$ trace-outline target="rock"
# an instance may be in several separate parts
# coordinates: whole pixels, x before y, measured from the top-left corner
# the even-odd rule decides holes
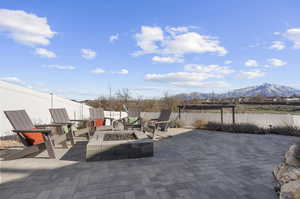
[[[275,190],[279,192],[280,199],[300,199],[300,147],[300,143],[296,144],[298,145],[292,145],[289,149],[289,150],[285,155],[285,159],[284,163],[279,164],[274,170],[273,173],[275,178],[277,179],[278,183],[275,187]]]
[[[299,140],[296,144],[296,146],[294,150],[294,157],[298,159],[300,159],[300,144]]]
[[[296,145],[292,145],[289,150],[285,155],[285,160],[286,164],[287,164],[291,166],[298,167],[300,167],[300,159],[296,158],[295,155],[295,151],[297,146]]]
[[[295,180],[297,181],[292,181],[286,184],[284,184],[281,188],[280,199],[300,199],[300,180]]]
[[[281,163],[274,169],[273,173],[275,177],[281,186],[286,183],[290,182],[291,181],[300,180],[300,168],[299,168],[285,164],[286,163]]]

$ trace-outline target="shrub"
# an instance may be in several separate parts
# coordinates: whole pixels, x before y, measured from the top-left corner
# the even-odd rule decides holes
[[[300,129],[298,127],[290,126],[276,126],[274,127],[270,127],[268,130],[269,133],[272,134],[284,135],[295,136],[300,136]]]
[[[16,135],[12,135],[10,136],[5,136],[0,138],[0,150],[3,149],[4,149],[17,146],[22,146],[22,144],[19,139]]]
[[[237,133],[242,132],[240,133],[257,134],[265,134],[265,133],[264,129],[257,126],[253,124],[243,123],[239,124],[234,124],[230,125],[233,127],[231,127],[233,132]]]
[[[221,123],[213,122],[209,122],[205,125],[205,129],[209,130],[222,131],[223,129],[223,125]]]
[[[182,120],[176,120],[175,122],[175,126],[176,128],[180,128],[185,126],[185,122]]]
[[[193,123],[193,127],[197,129],[205,129],[207,124],[208,124],[208,122],[204,120],[197,120]]]
[[[220,131],[236,133],[258,134],[273,134],[282,135],[295,136],[299,136],[300,138],[300,128],[292,126],[282,126],[266,128],[259,127],[253,124],[244,123],[234,124],[223,124],[215,122],[209,122],[205,125],[204,129],[215,131]],[[299,155],[300,153],[300,148],[299,150]],[[193,127],[197,128],[196,126]]]

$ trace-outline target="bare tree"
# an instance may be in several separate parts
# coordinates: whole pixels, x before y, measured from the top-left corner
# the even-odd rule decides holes
[[[116,93],[117,98],[122,102],[120,103],[122,103],[126,105],[128,105],[128,103],[131,98],[130,92],[129,89],[125,88],[124,88],[120,90]]]
[[[173,110],[176,110],[177,105],[181,104],[180,103],[180,100],[177,98],[173,96],[169,96],[169,94],[170,93],[166,92],[164,94],[164,98],[163,96],[162,101],[163,106],[164,106]]]

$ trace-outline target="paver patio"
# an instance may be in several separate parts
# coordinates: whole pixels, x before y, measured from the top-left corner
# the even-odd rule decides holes
[[[86,141],[78,142],[76,146],[68,151],[60,150],[62,160],[54,160],[41,158],[30,158],[1,162],[1,181],[0,190],[1,198],[21,199],[26,198],[30,199],[85,198],[92,199],[101,198],[116,198],[131,199],[150,198],[171,199],[180,198],[221,199],[228,198],[232,199],[237,198],[273,199],[277,198],[273,188],[275,182],[272,175],[273,168],[282,161],[284,154],[291,144],[295,142],[298,138],[285,136],[235,134],[192,130],[181,134],[173,133],[174,136],[155,142],[155,152],[154,157],[149,158],[92,162],[84,162]]]

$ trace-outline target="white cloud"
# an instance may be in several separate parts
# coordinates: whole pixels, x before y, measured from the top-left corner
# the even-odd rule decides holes
[[[184,33],[189,31],[189,27],[185,26],[172,27],[168,26],[165,28],[165,31],[169,33],[174,36],[179,33]]]
[[[189,64],[184,66],[185,71],[193,72],[204,73],[209,73],[214,76],[217,77],[229,74],[234,72],[234,70],[228,67],[221,66],[217,65],[205,65],[193,64]]]
[[[175,82],[171,83],[172,85],[177,86],[183,86],[196,87],[213,88],[225,88],[230,86],[227,82],[221,81],[204,82],[201,82],[188,81],[184,82]]]
[[[183,34],[179,34],[170,39],[165,40],[163,45],[164,45],[163,53],[169,54],[173,54],[177,56],[183,56],[184,54],[193,53],[215,53],[221,56],[226,55],[227,53],[226,49],[223,47],[219,45],[219,41],[218,40],[214,38],[209,36],[201,35],[195,32],[188,32]]]
[[[160,82],[170,82],[187,81],[198,81],[205,80],[211,77],[213,77],[209,74],[204,73],[188,72],[172,72],[174,73],[160,74],[146,74],[145,77],[146,80]]]
[[[206,87],[209,85],[213,85],[214,82],[214,88],[221,87],[225,87],[227,84],[222,81],[210,81],[206,82],[205,80],[207,80],[211,78],[221,78],[235,71],[229,68],[230,67],[226,67],[215,65],[206,65],[189,64],[184,66],[184,72],[174,72],[163,74],[146,74],[145,76],[145,80],[156,82],[167,83],[174,86],[191,86]]]
[[[208,82],[202,81],[214,76],[206,73],[199,73],[179,72],[174,72],[176,73],[158,74],[147,74],[145,75],[145,79],[149,81],[167,83],[174,86],[198,87],[211,87],[215,88],[226,87],[229,85],[225,82],[221,81],[218,81]]]
[[[251,71],[240,71],[240,72],[238,76],[238,77],[243,78],[252,79],[262,77],[266,74],[260,70],[253,70]]]
[[[282,60],[275,58],[271,58],[273,59],[268,59],[268,63],[273,66],[278,67],[286,65],[287,63]]]
[[[54,58],[56,57],[56,54],[53,52],[43,48],[36,48],[35,51],[35,53],[41,56],[41,57]]]
[[[108,72],[106,73],[117,74],[126,75],[130,72],[126,69],[122,69],[118,71],[107,71],[101,68],[96,68],[90,71],[93,73],[100,74],[100,73],[104,73]]]
[[[130,72],[126,69],[121,69],[120,71],[114,72],[113,73],[125,75],[129,73]]]
[[[76,67],[69,65],[47,65],[43,67],[51,68],[59,70],[72,70],[76,69]]]
[[[98,74],[100,73],[104,73],[106,71],[100,68],[96,68],[94,69],[90,72]]]
[[[138,56],[139,55],[151,53],[155,53],[155,51],[159,48],[156,43],[158,41],[162,41],[164,38],[163,31],[160,27],[156,27],[142,26],[141,28],[141,32],[136,34],[135,37],[137,41],[137,45],[143,50],[135,52],[134,55]]]
[[[23,84],[24,82],[23,81],[16,77],[0,77],[0,80],[3,81],[12,83]]]
[[[109,37],[109,41],[112,42],[119,39],[119,34],[114,34],[116,35],[112,35]]]
[[[282,50],[286,47],[284,43],[285,42],[279,41],[273,41],[271,46],[270,47],[271,49]]]
[[[142,26],[141,28],[141,32],[136,34],[135,37],[137,41],[137,45],[142,49],[140,51],[136,51],[133,55],[137,56],[139,55],[148,54],[171,55],[181,57],[189,53],[214,53],[221,56],[227,54],[227,50],[223,47],[218,44],[220,43],[217,38],[205,35],[200,34],[195,32],[189,32],[188,27],[167,27],[165,33],[160,27]]]
[[[244,66],[253,67],[257,67],[258,66],[258,62],[257,61],[253,59],[251,59],[247,60],[244,64],[246,65]]]
[[[220,81],[207,82],[203,81],[206,80],[212,77],[216,77],[215,75],[206,73],[186,72],[173,72],[175,73],[159,74],[146,74],[145,76],[145,80],[150,81],[156,82],[167,83],[174,86],[178,86],[197,87],[212,87],[216,88],[221,87],[226,87],[228,84],[224,82]]]
[[[233,63],[234,62],[230,60],[226,60],[225,62],[224,60],[224,64],[228,65]]]
[[[285,33],[280,34],[289,40],[293,42],[294,46],[292,46],[296,49],[299,49],[300,47],[300,28],[290,28],[292,29],[288,29]]]
[[[153,58],[152,56],[152,60],[153,62],[168,63],[182,63],[184,60],[182,58],[176,57],[168,57],[154,56]]]
[[[86,59],[90,60],[95,58],[96,56],[96,52],[91,49],[81,49],[82,56],[85,60]]]
[[[31,46],[38,45],[48,45],[50,42],[50,40],[56,33],[52,31],[50,27],[47,22],[47,18],[39,17],[33,14],[25,12],[21,10],[16,10],[0,9],[0,32],[4,32],[6,34],[11,38],[17,42],[27,45]]]
[[[281,35],[281,33],[279,32],[275,32],[272,34],[277,35]]]

